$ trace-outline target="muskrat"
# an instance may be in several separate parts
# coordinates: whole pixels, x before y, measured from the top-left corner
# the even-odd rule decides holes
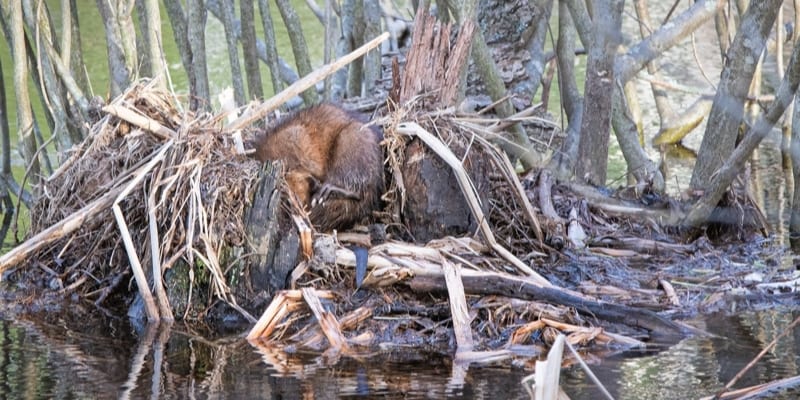
[[[380,144],[383,134],[376,127],[367,125],[359,115],[329,103],[323,103],[302,110],[285,117],[256,137],[252,143],[255,150],[253,157],[261,161],[282,160],[286,169],[286,181],[289,188],[308,211],[312,225],[324,231],[347,229],[371,216],[372,211],[378,209],[384,186],[383,177],[383,153]]]

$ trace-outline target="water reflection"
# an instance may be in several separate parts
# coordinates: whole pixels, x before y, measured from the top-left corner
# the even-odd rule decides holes
[[[0,317],[0,398],[167,398],[279,398],[283,399],[355,397],[450,398],[489,398],[499,394],[501,398],[524,398],[525,392],[518,382],[526,372],[502,367],[460,370],[454,367],[448,356],[406,348],[380,351],[362,359],[332,357],[326,354],[289,353],[251,345],[238,336],[210,339],[188,332],[180,325],[147,328],[137,334],[127,321],[98,318],[87,321],[46,320]],[[454,380],[454,370],[464,374]]]
[[[729,317],[715,316],[695,323],[717,336],[689,338],[660,353],[642,356],[631,353],[603,360],[600,366],[595,366],[593,370],[617,399],[671,399],[698,398],[711,395],[722,387],[744,367],[763,348],[787,326],[792,322],[797,312],[768,311],[741,314]],[[785,340],[779,341],[778,347],[764,357],[750,372],[743,376],[736,387],[745,387],[797,375],[800,333],[794,332]],[[580,370],[574,368],[566,373],[565,384],[568,394],[574,399],[585,399],[600,398],[600,392],[593,388]],[[770,399],[796,399],[800,393],[800,388],[770,394]]]
[[[0,316],[0,398],[149,398],[153,399],[192,398],[345,398],[349,397],[510,399],[528,397],[519,382],[530,371],[519,367],[530,365],[529,360],[518,360],[493,366],[456,368],[449,356],[420,350],[387,346],[361,358],[283,351],[263,346],[252,346],[238,336],[209,339],[189,331],[182,325],[153,327],[137,332],[126,321],[95,316],[72,322],[63,318],[61,313],[52,313],[39,318]],[[690,338],[659,352],[653,351],[629,352],[593,361],[593,370],[617,399],[663,399],[696,398],[711,394],[730,379],[792,321],[795,312],[765,311],[729,317],[713,317],[694,323],[720,336]],[[798,375],[800,334],[794,332],[736,385],[740,387]],[[564,388],[572,399],[596,399],[601,395],[576,366],[565,370],[562,379]],[[773,398],[797,398],[800,389],[777,394]]]

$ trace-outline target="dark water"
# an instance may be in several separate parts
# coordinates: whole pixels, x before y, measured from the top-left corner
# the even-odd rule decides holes
[[[136,332],[125,320],[99,318],[82,321],[78,327],[54,313],[37,319],[0,317],[0,398],[54,399],[153,398],[173,399],[240,398],[302,399],[311,398],[456,398],[499,399],[529,398],[520,381],[531,372],[532,359],[517,359],[490,366],[456,369],[448,356],[412,349],[384,348],[366,357],[355,359],[322,354],[293,354],[252,346],[238,336],[210,339],[188,332],[181,326]],[[788,325],[799,312],[767,311],[728,317],[711,317],[693,324],[721,336],[690,338],[660,351],[629,352],[599,359],[588,358],[595,373],[617,399],[686,399],[708,395],[723,385],[762,348]],[[794,331],[760,362],[736,387],[741,387],[797,375],[800,368],[800,333]],[[562,385],[572,399],[596,399],[602,396],[578,367],[571,367],[562,371]],[[800,395],[800,390],[772,393],[770,398],[794,399]]]

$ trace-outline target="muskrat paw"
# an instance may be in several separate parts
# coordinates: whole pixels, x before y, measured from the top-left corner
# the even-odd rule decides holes
[[[326,182],[315,192],[312,198],[311,203],[312,208],[318,205],[323,205],[327,200],[333,196],[337,196],[343,198],[357,201],[362,198],[357,193]]]

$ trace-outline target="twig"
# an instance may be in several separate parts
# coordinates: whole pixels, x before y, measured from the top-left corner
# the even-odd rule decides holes
[[[586,373],[590,378],[598,387],[603,394],[610,400],[614,400],[614,397],[610,394],[602,383],[592,371],[582,358],[573,347],[572,345],[567,342],[566,346],[577,360],[579,364]]]
[[[701,74],[714,91],[716,91],[716,87],[715,85],[708,75],[701,61],[697,50],[696,41],[696,35],[692,32],[691,37],[692,52],[695,62]]]
[[[268,307],[252,328],[246,337],[250,341],[262,338],[266,338],[272,333],[279,322],[295,308],[294,304],[299,303],[303,296],[301,290],[284,290],[277,293]],[[329,291],[316,291],[316,297],[329,299],[333,298],[333,293]]]
[[[728,382],[714,397],[714,399],[718,399],[726,392],[747,372],[768,352],[774,348],[779,340],[788,335],[800,322],[800,315],[794,321],[777,336],[757,355]]]
[[[766,398],[766,395],[771,392],[774,393],[780,390],[784,390],[787,388],[797,386],[800,384],[800,375],[796,375],[792,377],[780,379],[766,383],[752,386],[731,391],[725,393],[721,398],[727,400],[729,399],[734,400],[760,398]],[[708,396],[698,399],[701,400],[711,400],[715,398],[715,396]]]

